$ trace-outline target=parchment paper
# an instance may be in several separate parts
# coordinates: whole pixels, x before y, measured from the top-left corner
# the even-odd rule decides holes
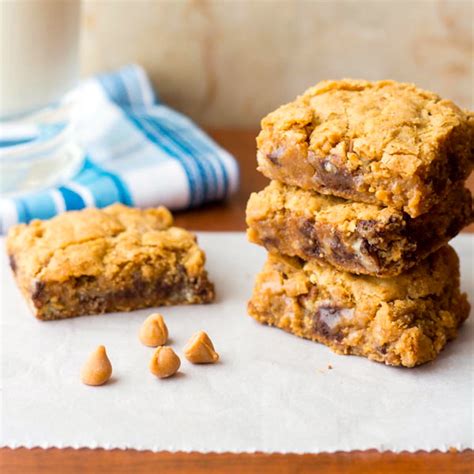
[[[33,318],[15,286],[2,250],[1,353],[1,445],[12,447],[75,447],[132,448],[157,451],[248,452],[252,451],[310,453],[372,449],[400,451],[460,449],[473,448],[473,323],[470,319],[461,330],[459,338],[450,344],[436,361],[415,369],[391,368],[359,357],[338,356],[322,345],[300,339],[277,329],[261,326],[246,315],[246,302],[251,292],[254,276],[261,267],[265,254],[263,250],[246,242],[243,233],[203,233],[198,237],[208,256],[208,269],[217,286],[218,300],[214,305],[166,308],[161,311],[167,322],[173,347],[182,357],[182,347],[193,332],[202,328],[208,332],[221,356],[220,364],[195,367],[182,358],[182,372],[174,378],[160,381],[148,372],[148,363],[153,350],[140,344],[137,338],[138,327],[151,310],[42,323]],[[100,343],[106,346],[114,368],[113,378],[107,385],[97,388],[81,385],[79,378],[80,368],[89,353]],[[463,286],[474,302],[474,236],[463,235],[452,241],[461,256]]]

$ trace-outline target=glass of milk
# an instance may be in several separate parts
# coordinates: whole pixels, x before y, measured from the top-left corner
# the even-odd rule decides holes
[[[79,72],[78,48],[79,38],[80,0],[0,0],[0,194],[10,194],[48,187],[66,180],[76,173],[82,164],[83,154],[76,142],[71,112],[72,103],[67,100],[67,94],[77,83]]]

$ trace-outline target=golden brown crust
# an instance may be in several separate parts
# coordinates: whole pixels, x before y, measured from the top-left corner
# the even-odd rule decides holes
[[[277,109],[262,120],[262,129],[257,139],[259,170],[268,177],[293,185],[362,202],[379,204],[405,210],[412,218],[426,212],[441,199],[453,182],[465,179],[473,167],[471,114],[463,111],[450,101],[442,99],[433,93],[419,89],[413,85],[388,81],[371,82],[359,80],[337,81],[324,81],[309,89],[294,101]]]
[[[459,261],[452,247],[445,246],[405,274],[391,278],[383,279],[340,272],[328,265],[322,265],[315,262],[305,263],[298,259],[270,254],[263,270],[257,277],[253,295],[249,305],[249,314],[262,323],[273,325],[299,336],[321,342],[339,353],[361,355],[386,364],[412,367],[434,359],[448,341],[456,336],[459,325],[468,317],[470,308],[465,295],[459,292]]]
[[[411,218],[406,214],[393,208],[354,202],[301,189],[273,181],[262,192],[251,194],[247,207],[248,236],[250,241],[265,246],[268,250],[291,256],[297,256],[305,260],[317,259],[328,262],[340,270],[383,277],[397,275],[409,269],[428,255],[444,245],[464,227],[473,221],[474,215],[471,193],[461,185],[453,188],[444,201],[422,216]]]
[[[166,208],[139,210],[117,204],[101,210],[93,209],[64,213],[48,221],[36,220],[27,225],[22,224],[11,229],[7,239],[7,249],[18,284],[29,301],[37,317],[41,319],[54,319],[85,314],[130,310],[143,307],[169,304],[209,302],[213,299],[213,288],[204,269],[205,255],[198,246],[194,235],[183,229],[172,226],[172,216]]]

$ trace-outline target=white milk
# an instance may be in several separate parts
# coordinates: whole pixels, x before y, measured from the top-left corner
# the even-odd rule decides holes
[[[0,0],[0,119],[30,112],[53,103],[74,86],[78,76],[78,49],[80,0]]]

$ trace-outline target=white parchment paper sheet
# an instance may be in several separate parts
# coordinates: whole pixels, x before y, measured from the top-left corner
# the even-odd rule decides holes
[[[300,339],[276,329],[259,325],[246,315],[246,302],[251,292],[254,277],[266,257],[263,250],[247,243],[243,233],[201,233],[198,238],[208,255],[208,269],[217,286],[218,298],[214,305],[161,309],[169,328],[171,343],[179,355],[189,336],[201,328],[208,332],[221,356],[221,363],[209,366],[192,366],[182,356],[182,372],[174,378],[160,381],[148,372],[148,362],[153,350],[141,345],[137,338],[138,327],[151,310],[43,323],[33,319],[15,286],[2,251],[1,353],[2,383],[1,446],[11,446],[135,448],[154,450],[217,452],[330,452],[338,450],[445,450],[451,446],[459,449],[473,448],[473,321],[469,320],[460,333],[435,362],[412,370],[388,367],[358,357],[338,356],[322,345]],[[109,384],[96,388],[84,386],[79,382],[79,369],[89,353],[99,344],[105,344],[115,372]],[[452,242],[461,256],[463,286],[474,302],[474,236],[461,235]]]

